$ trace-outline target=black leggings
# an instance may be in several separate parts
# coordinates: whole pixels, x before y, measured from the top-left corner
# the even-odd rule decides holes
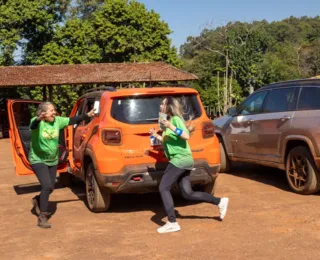
[[[166,169],[163,176],[160,184],[159,189],[164,206],[167,215],[170,222],[176,222],[176,218],[174,208],[174,204],[172,196],[170,191],[174,183],[178,182],[182,195],[185,199],[190,200],[201,201],[210,203],[216,205],[220,204],[220,198],[215,197],[207,193],[203,192],[197,192],[193,191],[191,186],[190,179],[190,170],[182,169],[178,168],[171,164],[169,164]]]
[[[48,166],[42,163],[38,163],[36,164],[31,165],[32,169],[35,173],[41,185],[40,202],[40,211],[43,212],[47,212],[48,207],[49,195],[51,194],[55,187],[56,174],[57,170],[57,165],[53,166]]]

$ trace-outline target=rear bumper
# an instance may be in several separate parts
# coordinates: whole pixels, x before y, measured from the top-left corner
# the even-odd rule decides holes
[[[123,169],[121,173],[109,175],[97,172],[97,179],[101,188],[104,188],[108,190],[113,193],[141,193],[152,192],[157,191],[163,174],[168,164],[169,163],[157,163],[155,164],[149,164],[140,165],[128,166]],[[192,184],[199,184],[204,185],[213,182],[217,178],[220,167],[220,165],[210,165],[204,160],[195,160],[194,169],[191,173],[190,178]]]

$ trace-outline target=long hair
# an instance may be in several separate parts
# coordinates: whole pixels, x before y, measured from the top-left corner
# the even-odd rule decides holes
[[[194,127],[191,123],[192,119],[192,116],[189,116],[189,120],[185,121],[184,116],[186,113],[184,110],[184,104],[178,99],[174,97],[170,96],[164,98],[166,101],[166,113],[171,115],[173,116],[177,116],[181,118],[186,126],[190,134],[191,133],[194,131]]]
[[[50,102],[43,102],[41,103],[40,103],[37,109],[36,114],[38,116],[42,115],[40,114],[47,111],[49,106],[50,105],[54,105]]]

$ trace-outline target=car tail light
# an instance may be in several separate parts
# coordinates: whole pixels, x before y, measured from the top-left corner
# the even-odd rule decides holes
[[[120,130],[114,129],[103,129],[101,133],[102,142],[106,145],[120,145],[122,140],[121,135],[121,134]]]
[[[204,122],[202,125],[202,134],[204,139],[213,137],[214,135],[214,127],[212,122],[210,121],[208,122]]]

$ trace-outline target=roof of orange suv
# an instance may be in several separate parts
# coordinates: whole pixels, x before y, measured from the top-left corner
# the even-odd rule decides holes
[[[126,88],[116,89],[112,90],[112,88],[106,90],[102,89],[97,89],[96,92],[93,88],[91,91],[84,95],[84,96],[97,94],[98,93],[101,95],[107,95],[111,98],[116,97],[121,97],[139,95],[146,95],[161,94],[165,95],[180,94],[182,93],[187,94],[196,94],[197,92],[196,90],[192,88],[182,87],[150,87],[152,88],[146,87],[148,88]]]

